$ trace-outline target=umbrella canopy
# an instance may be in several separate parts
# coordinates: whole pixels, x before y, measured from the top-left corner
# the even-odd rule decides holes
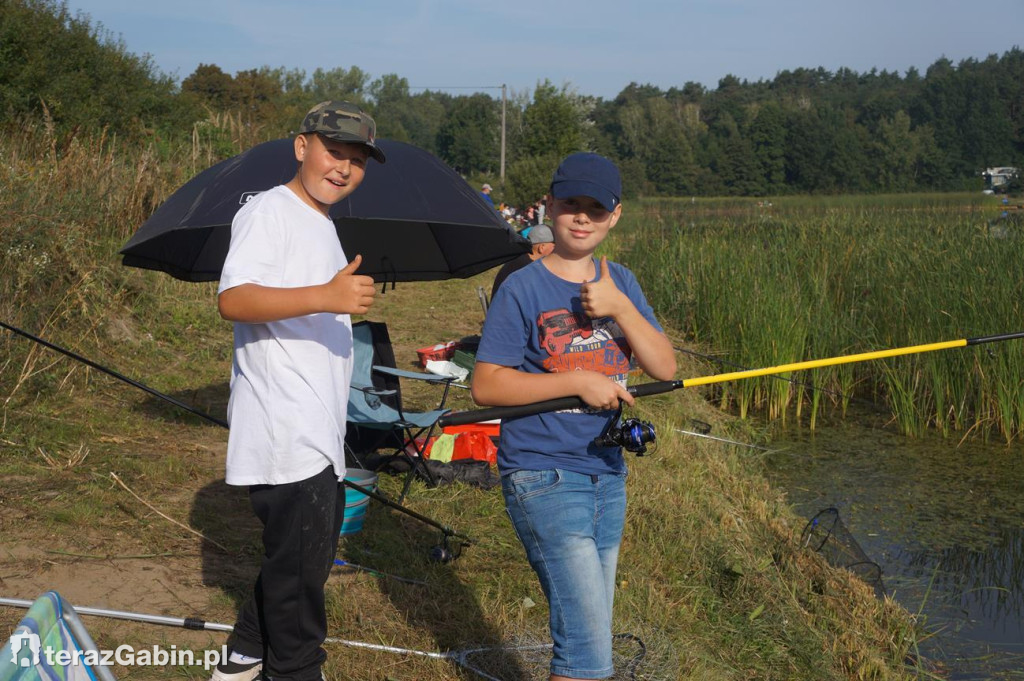
[[[387,140],[376,140],[388,159],[386,164],[371,164],[359,189],[329,210],[347,257],[364,256],[358,273],[371,276],[378,282],[423,281],[469,277],[514,258],[530,249],[530,245],[458,174],[432,154],[413,145]],[[238,209],[258,193],[293,179],[296,168],[292,138],[265,142],[199,173],[163,202],[120,251],[123,265],[163,271],[185,281],[211,281],[219,279],[230,241],[231,222]]]

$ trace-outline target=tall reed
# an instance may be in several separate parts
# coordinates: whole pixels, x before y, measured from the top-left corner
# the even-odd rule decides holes
[[[696,341],[727,353],[731,361],[758,367],[1019,330],[1022,320],[1024,224],[1012,219],[993,228],[991,222],[1001,213],[992,198],[973,195],[798,198],[769,203],[749,201],[650,201],[624,219],[619,240],[623,258],[637,270],[653,306]],[[910,435],[932,426],[946,432],[974,428],[1011,440],[1024,430],[1024,354],[1019,341],[1004,343],[816,369],[797,378],[814,386],[815,390],[767,377],[724,383],[715,397],[746,414],[752,407],[782,420],[792,413],[813,425],[823,407],[845,410],[855,395],[887,403],[902,430]]]
[[[134,328],[129,309],[136,306],[150,331],[166,327],[165,338],[192,326],[191,321],[150,314],[155,306],[145,304],[147,295],[164,295],[183,302],[182,313],[195,307],[183,303],[198,300],[211,310],[208,287],[182,284],[162,275],[152,286],[137,286],[142,271],[121,267],[118,250],[170,193],[206,165],[197,166],[193,147],[157,139],[129,140],[98,132],[58,136],[45,117],[39,121],[8,122],[0,135],[0,213],[6,218],[0,232],[0,274],[6,293],[0,297],[0,319],[101,361],[111,339],[125,343],[144,333]],[[17,391],[31,392],[29,380],[54,363],[32,345],[0,333],[0,349],[18,371],[0,375],[0,399],[8,401]],[[57,385],[75,385],[61,377]],[[72,374],[85,375],[86,371],[71,369]],[[202,165],[212,157],[203,153]],[[231,152],[221,145],[220,154]]]

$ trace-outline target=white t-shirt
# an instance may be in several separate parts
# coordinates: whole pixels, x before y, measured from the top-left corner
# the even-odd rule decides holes
[[[281,484],[305,480],[332,464],[339,479],[345,477],[344,448],[348,394],[351,379],[353,341],[350,317],[346,314],[321,313],[266,323],[234,323],[234,350],[228,416],[230,426],[225,481],[232,485]],[[239,210],[233,221],[229,251],[221,275],[218,293],[248,282],[269,287],[289,288],[326,283],[347,264],[333,222],[305,203],[288,188],[281,185],[260,194]]]

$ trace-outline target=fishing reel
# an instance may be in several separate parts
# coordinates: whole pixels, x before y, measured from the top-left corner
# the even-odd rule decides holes
[[[441,544],[435,546],[430,549],[428,557],[430,561],[445,564],[452,562],[460,556],[464,547],[470,544],[461,540],[449,541],[453,538],[447,533],[442,536]]]
[[[595,446],[602,447],[618,446],[639,456],[643,456],[647,451],[647,444],[656,441],[656,435],[653,425],[649,422],[634,418],[624,419],[620,424],[621,406],[603,431],[594,441]]]

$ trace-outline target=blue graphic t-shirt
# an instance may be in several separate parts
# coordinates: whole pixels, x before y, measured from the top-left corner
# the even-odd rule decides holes
[[[625,386],[632,352],[616,322],[610,318],[591,319],[583,312],[580,299],[580,283],[563,280],[550,272],[539,260],[511,274],[498,290],[489,308],[476,360],[533,373],[591,370],[605,374]],[[614,411],[568,410],[502,420],[498,457],[499,470],[503,475],[519,469],[536,470],[560,468],[583,474],[596,474],[624,471],[625,463],[619,447],[597,447],[593,443],[614,416]],[[625,267],[609,261],[609,271],[616,285],[656,329],[661,329],[633,274]],[[601,271],[595,260],[595,271]]]

